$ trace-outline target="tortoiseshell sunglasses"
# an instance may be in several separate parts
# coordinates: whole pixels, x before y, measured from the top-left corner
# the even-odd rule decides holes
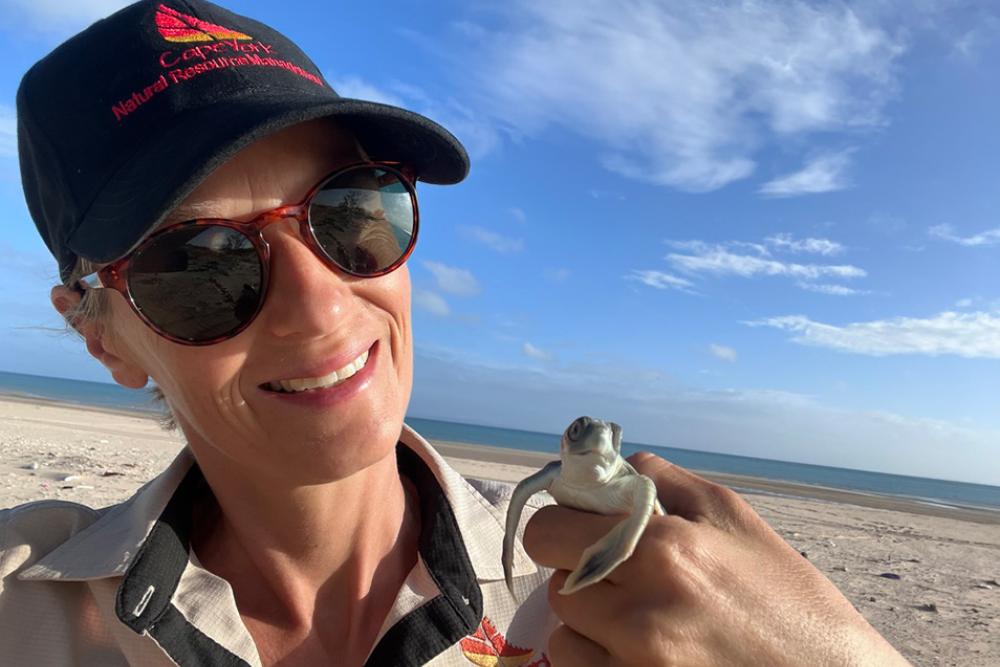
[[[301,204],[278,207],[246,222],[223,219],[197,219],[170,225],[146,237],[132,252],[80,280],[89,288],[113,288],[123,295],[140,318],[157,333],[173,341],[189,345],[208,345],[234,337],[252,322],[263,306],[269,283],[270,249],[261,232],[267,225],[291,218],[299,222],[301,235],[313,252],[329,267],[357,277],[383,276],[402,265],[413,250],[419,228],[414,172],[395,163],[365,162],[339,169],[314,186]]]

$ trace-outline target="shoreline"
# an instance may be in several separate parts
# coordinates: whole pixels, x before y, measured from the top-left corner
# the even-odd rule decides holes
[[[1000,524],[1000,507],[965,505],[945,500],[929,498],[924,499],[810,484],[788,480],[695,469],[690,471],[739,492],[784,497],[818,500],[878,509],[884,509],[985,524]],[[425,438],[446,458],[480,463],[489,462],[499,466],[522,468],[522,470],[483,470],[474,465],[467,471],[473,476],[487,474],[489,479],[515,483],[531,472],[558,458],[556,452],[550,454],[497,446]],[[157,411],[92,405],[29,395],[0,393],[0,401],[68,409],[88,413],[98,413],[149,420],[158,425],[165,414]],[[163,429],[161,434],[169,439],[175,435]]]

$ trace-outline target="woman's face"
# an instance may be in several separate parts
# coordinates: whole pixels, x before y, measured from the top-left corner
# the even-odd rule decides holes
[[[356,278],[330,269],[302,242],[296,221],[288,220],[268,226],[263,233],[271,248],[271,280],[265,304],[252,325],[232,339],[205,347],[184,346],[161,338],[140,321],[119,294],[113,293],[112,328],[117,333],[105,343],[140,379],[144,372],[160,386],[199,461],[211,457],[225,465],[247,466],[294,483],[315,483],[345,477],[390,454],[397,440],[412,387],[412,357],[409,276],[405,266],[378,278]],[[267,210],[300,201],[324,175],[362,158],[352,137],[323,120],[292,127],[250,145],[205,180],[180,206],[168,222],[194,217],[221,217],[246,221]],[[275,391],[279,382],[316,379],[354,363],[368,352],[366,365],[346,382],[332,388],[297,392]]]

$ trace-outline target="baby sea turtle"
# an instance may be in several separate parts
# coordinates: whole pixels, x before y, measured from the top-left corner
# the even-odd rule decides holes
[[[559,593],[570,594],[601,580],[631,555],[652,513],[666,514],[657,498],[655,485],[651,479],[638,473],[621,455],[622,429],[618,424],[584,416],[575,420],[563,434],[560,447],[561,461],[552,462],[519,483],[514,490],[508,509],[502,559],[506,583],[513,595],[512,572],[513,546],[523,507],[531,496],[543,490],[548,491],[558,504],[577,509],[604,514],[628,513],[626,517],[606,535],[584,551],[576,568],[570,575]]]

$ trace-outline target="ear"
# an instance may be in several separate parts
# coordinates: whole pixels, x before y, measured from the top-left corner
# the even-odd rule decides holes
[[[138,389],[147,386],[148,374],[140,367],[118,352],[110,334],[108,324],[91,320],[84,320],[72,324],[75,330],[84,338],[88,352],[103,365],[107,368],[116,382],[124,387]],[[82,299],[82,293],[61,284],[52,288],[50,295],[53,306],[65,319],[67,315],[78,307]]]

